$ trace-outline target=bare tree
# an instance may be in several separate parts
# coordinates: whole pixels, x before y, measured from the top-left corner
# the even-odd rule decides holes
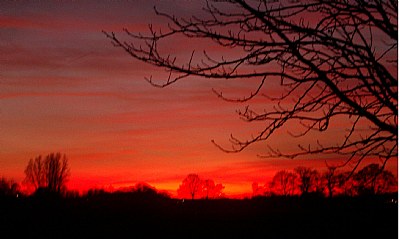
[[[18,194],[19,186],[17,183],[12,180],[6,179],[5,177],[1,177],[0,180],[0,197],[9,196],[15,196]]]
[[[328,170],[327,171],[323,173],[322,177],[325,182],[326,188],[327,189],[329,198],[332,198],[336,187],[339,183],[339,179],[337,174],[335,173],[337,168],[328,166]]]
[[[183,197],[186,195],[190,195],[190,196],[192,200],[201,192],[202,188],[202,181],[198,175],[196,174],[189,174],[183,181],[181,185],[179,186],[178,191],[178,195],[183,196]]]
[[[375,191],[375,193],[380,194],[391,192],[397,192],[398,190],[397,184],[398,180],[397,179],[392,172],[391,172],[387,170],[383,170],[379,176],[378,175]]]
[[[221,183],[216,184],[212,179],[207,179],[203,180],[196,174],[189,174],[183,181],[179,187],[177,191],[179,197],[184,198],[191,198],[192,200],[196,198],[202,198],[207,199],[211,198],[213,199],[220,198],[224,197],[223,189],[225,188]]]
[[[211,179],[206,179],[201,181],[201,196],[206,199],[213,198],[211,199],[220,198],[224,195],[222,191],[224,188],[225,187],[221,184],[215,184],[215,182]]]
[[[40,155],[35,158],[30,160],[25,170],[25,178],[24,182],[34,187],[35,190],[46,187],[46,179],[44,169],[44,160],[41,155]]]
[[[378,164],[373,163],[366,166],[360,170],[354,175],[354,179],[357,184],[357,192],[360,194],[378,194],[385,193],[389,191],[391,187],[395,186],[397,181],[394,175],[389,171],[385,170]]]
[[[346,171],[345,172],[341,172],[337,174],[338,184],[339,194],[346,196],[354,196],[357,194],[356,189],[356,183],[353,176],[355,175],[352,172]]]
[[[66,156],[59,153],[52,153],[44,157],[40,155],[34,159],[30,159],[30,160],[25,170],[25,174],[26,176],[24,181],[28,184],[34,187],[35,191],[39,189],[47,190],[49,192],[61,193],[65,189],[68,178],[70,174],[70,170],[68,164],[68,160]]]
[[[209,192],[210,198],[216,199],[219,198],[223,198],[225,197],[225,193],[223,191],[225,187],[222,183],[219,183],[215,184],[215,186],[211,192],[210,194]]]
[[[265,186],[260,186],[259,185],[257,182],[253,182],[252,185],[252,196],[254,197],[261,196],[265,196],[270,193],[269,192],[268,193]],[[268,188],[268,185],[265,185],[267,186]],[[270,185],[271,186],[270,184],[269,187]]]
[[[280,195],[286,196],[290,196],[294,195],[295,190],[297,186],[296,183],[297,176],[295,173],[287,171],[288,170],[281,170],[276,173],[273,178],[270,186],[272,190],[276,193]]]
[[[336,142],[322,142],[318,140],[298,145],[298,151],[283,152],[278,148],[267,146],[268,150],[263,157],[294,157],[310,154],[340,154],[346,159],[343,163],[354,162],[354,171],[365,157],[380,158],[384,164],[391,158],[397,158],[398,111],[397,46],[397,16],[398,0],[318,0],[296,1],[287,0],[279,1],[255,0],[206,0],[203,14],[186,18],[154,9],[156,14],[166,18],[169,22],[166,28],[155,29],[151,24],[148,34],[131,32],[125,28],[126,40],[112,32],[104,32],[116,47],[121,48],[137,60],[163,68],[168,72],[165,81],[154,81],[152,77],[146,78],[155,87],[164,87],[193,76],[215,79],[249,80],[258,78],[259,84],[249,96],[235,98],[225,97],[221,92],[214,90],[217,96],[227,101],[240,102],[249,102],[254,98],[259,96],[265,100],[266,109],[260,111],[248,106],[238,112],[240,117],[248,122],[264,121],[264,128],[246,140],[231,136],[232,149],[228,149],[213,142],[225,152],[239,152],[255,142],[265,141],[289,124],[298,124],[297,131],[289,132],[293,137],[302,137],[316,133],[316,139],[321,139],[323,134],[329,133],[337,122],[346,125],[340,137],[336,131]],[[189,38],[193,45],[193,50],[184,58],[174,55],[173,50],[169,52],[162,47],[182,36]],[[226,50],[224,54],[217,58],[205,48],[195,51],[200,47],[196,40],[209,41],[209,47],[213,44]],[[263,86],[280,85],[281,93],[273,97]],[[275,103],[273,107],[267,107],[269,102]]]
[[[294,168],[294,170],[298,176],[298,181],[299,181],[298,185],[301,193],[303,195],[313,192],[318,192],[319,186],[318,188],[319,178],[319,172],[313,169],[301,166]]]

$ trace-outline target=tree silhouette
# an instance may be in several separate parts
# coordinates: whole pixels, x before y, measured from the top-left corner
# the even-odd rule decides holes
[[[398,1],[392,0],[340,0],[336,1],[316,0],[300,1],[205,0],[204,13],[186,18],[155,10],[156,14],[169,20],[167,27],[159,30],[150,25],[148,34],[131,32],[124,28],[128,41],[112,32],[103,32],[116,45],[138,60],[167,70],[166,80],[161,82],[146,78],[155,87],[164,87],[193,76],[215,79],[247,80],[256,79],[259,83],[254,91],[247,96],[235,98],[225,97],[222,92],[214,90],[217,96],[227,101],[240,102],[249,102],[256,97],[265,100],[266,109],[257,110],[250,106],[238,111],[240,117],[249,122],[264,122],[265,127],[256,134],[246,139],[231,136],[232,149],[227,149],[214,142],[222,150],[228,152],[239,152],[255,142],[266,141],[288,125],[297,124],[296,130],[288,133],[295,137],[302,137],[309,140],[296,151],[283,152],[278,148],[269,147],[265,157],[294,157],[310,154],[320,153],[344,155],[346,164],[351,161],[356,161],[354,170],[365,157],[382,158],[385,162],[391,158],[397,158],[398,111],[397,46],[397,15]],[[174,52],[179,46],[172,50],[170,43],[182,36],[190,39],[189,43],[193,43],[193,50],[184,58]],[[335,134],[337,140],[332,142],[320,142],[323,135]],[[339,121],[347,130],[341,130],[342,136],[332,130]],[[267,87],[276,89],[276,85],[281,85],[279,94],[264,91]],[[211,49],[224,49],[219,57]],[[318,140],[311,143],[306,135]],[[202,48],[205,40],[209,44]]]
[[[356,189],[356,185],[353,177],[354,175],[353,173],[349,171],[344,171],[346,172],[342,172],[338,173],[337,177],[338,181],[338,186],[339,194],[346,196],[354,196],[357,194]]]
[[[215,188],[215,184],[213,180],[207,179],[208,180],[204,180],[202,184],[202,191],[204,192],[206,200],[207,199],[208,199],[210,195],[210,193],[212,193],[213,192]]]
[[[303,195],[313,192],[318,192],[319,190],[318,179],[319,181],[319,175],[318,171],[314,170],[314,169],[301,166],[294,168],[294,170],[298,176],[298,180],[299,184],[298,185],[302,196]]]
[[[271,188],[271,184],[267,184],[263,186],[258,186],[260,185],[256,182],[253,182],[252,185],[252,196],[254,197],[261,196],[265,196],[270,195],[270,191],[267,191],[267,187]]]
[[[206,199],[213,198],[211,199],[220,198],[224,196],[223,190],[224,186],[221,184],[215,184],[214,180],[208,179],[203,180],[196,174],[189,174],[183,181],[179,187],[177,191],[179,197],[185,198],[190,197],[192,200],[196,198],[202,198]]]
[[[16,196],[18,192],[19,186],[17,183],[12,180],[7,179],[3,177],[0,180],[0,197],[3,196],[8,196],[6,197],[12,196]]]
[[[183,181],[178,190],[178,195],[185,195],[188,193],[193,201],[196,195],[198,195],[201,191],[202,184],[202,180],[200,178],[197,174],[189,174]]]
[[[273,178],[270,186],[274,193],[285,196],[293,196],[297,186],[296,183],[297,176],[295,173],[287,171],[288,170],[281,170],[276,173]]]
[[[30,160],[25,170],[25,183],[33,186],[35,191],[44,191],[54,193],[59,193],[63,192],[66,188],[66,183],[70,174],[70,170],[68,164],[68,160],[66,156],[59,153],[52,153],[44,157],[40,155],[35,158]]]
[[[384,170],[377,164],[373,163],[366,166],[360,170],[354,175],[354,179],[356,180],[357,184],[357,188],[358,194],[378,194],[387,192],[390,188],[396,185],[396,179],[394,175],[390,171]]]
[[[380,194],[392,193],[397,191],[397,179],[392,172],[385,170],[383,166],[378,164],[373,163],[364,167],[360,170],[356,172],[350,171],[338,171],[338,168],[334,166],[328,166],[328,170],[321,173],[312,168],[301,166],[294,168],[294,172],[286,170],[277,171],[269,184],[270,191],[271,195],[292,196],[296,194],[307,195],[327,196],[331,198],[334,196],[348,196],[352,197],[356,196]],[[267,187],[269,186],[261,187],[255,181],[252,185],[253,193],[253,197],[260,196],[268,196]]]
[[[329,199],[330,198],[332,198],[336,187],[337,187],[339,183],[339,179],[337,174],[335,173],[337,168],[335,167],[329,167],[328,165],[328,170],[322,174],[322,178],[325,182],[326,189],[328,192]]]
[[[222,184],[215,184],[215,182],[213,180],[209,179],[204,179],[206,180],[202,180],[201,186],[202,184],[201,191],[202,197],[206,199],[213,198],[219,198],[223,196],[222,189],[223,191],[224,187]]]

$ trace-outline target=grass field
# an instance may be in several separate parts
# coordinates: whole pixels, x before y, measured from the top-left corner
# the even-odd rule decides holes
[[[246,199],[242,200],[227,199],[211,200],[178,200],[155,195],[137,194],[100,195],[92,197],[64,198],[36,198],[32,197],[15,199],[14,198],[2,199],[1,204],[1,230],[5,236],[0,238],[155,238],[380,238],[397,238],[398,224],[397,194],[377,197],[339,198],[329,199],[325,198],[301,197],[283,198],[279,197]]]

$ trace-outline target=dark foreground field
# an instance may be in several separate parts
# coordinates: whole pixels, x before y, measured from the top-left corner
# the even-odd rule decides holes
[[[243,200],[205,200],[185,201],[145,195],[127,195],[106,195],[95,197],[86,197],[66,199],[36,198],[2,199],[0,209],[0,238],[380,238],[397,238],[398,223],[397,204],[392,199],[397,200],[397,195],[383,197],[365,198],[337,198],[330,200],[323,198],[259,198]]]

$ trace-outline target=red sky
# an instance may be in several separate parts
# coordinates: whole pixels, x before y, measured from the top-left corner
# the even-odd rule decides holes
[[[225,81],[198,79],[180,82],[165,89],[153,88],[144,79],[147,75],[160,76],[163,71],[135,61],[119,49],[113,47],[103,34],[101,30],[120,32],[124,26],[133,32],[146,31],[147,23],[161,24],[161,19],[154,16],[152,6],[157,4],[160,9],[189,15],[200,13],[197,1],[136,1],[44,1],[36,2],[10,1],[0,2],[0,175],[21,182],[24,177],[24,169],[29,159],[41,154],[45,155],[52,152],[65,153],[69,159],[71,171],[69,188],[83,190],[94,187],[121,186],[131,185],[141,181],[147,182],[159,189],[170,190],[174,193],[185,176],[191,172],[225,185],[224,192],[228,195],[251,192],[251,182],[258,182],[262,184],[268,181],[277,170],[288,169],[301,165],[324,169],[325,163],[321,156],[307,157],[307,160],[261,159],[256,156],[265,152],[265,144],[254,145],[239,154],[227,154],[222,152],[211,143],[212,139],[229,148],[228,135],[245,136],[257,132],[261,125],[244,123],[235,112],[244,106],[221,101],[212,92],[212,88],[223,91],[233,96],[244,96],[256,88],[256,82],[234,82],[227,86]],[[283,130],[267,144],[290,150],[298,144]],[[179,44],[182,55],[192,50],[185,42],[173,42],[171,48]],[[257,98],[253,106],[266,108],[265,102]],[[337,140],[334,134],[329,137],[322,136],[321,140],[328,142]],[[387,167],[397,172],[397,162],[392,160]],[[313,135],[303,140],[312,140]],[[338,125],[337,131],[344,130]]]

